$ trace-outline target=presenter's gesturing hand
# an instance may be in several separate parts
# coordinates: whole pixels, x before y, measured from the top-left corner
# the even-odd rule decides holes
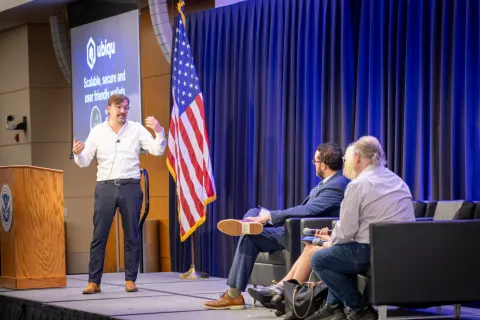
[[[84,149],[85,148],[85,144],[83,142],[75,140],[74,138],[73,150],[72,148],[73,153],[77,154],[81,153]]]
[[[159,133],[163,131],[164,130],[163,127],[161,127],[158,121],[155,117],[151,116],[150,116],[145,119],[145,126],[153,130],[154,132]]]

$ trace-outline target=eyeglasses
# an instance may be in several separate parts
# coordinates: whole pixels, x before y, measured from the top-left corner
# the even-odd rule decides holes
[[[323,161],[316,160],[312,160],[312,164],[316,165],[314,164],[318,163],[321,163]]]
[[[115,106],[116,109],[120,111],[122,109],[125,111],[129,111],[130,107],[128,106],[122,107],[124,106]]]

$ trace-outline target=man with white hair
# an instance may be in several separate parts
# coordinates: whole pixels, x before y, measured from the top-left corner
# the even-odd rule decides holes
[[[369,228],[370,224],[384,222],[402,222],[415,220],[411,193],[404,181],[386,167],[385,155],[379,142],[374,136],[364,136],[347,148],[345,156],[345,164],[343,174],[348,178],[352,180],[346,189],[344,199],[341,204],[340,211],[340,219],[332,232],[331,241],[323,244],[324,250],[317,251],[311,258],[312,268],[317,275],[329,288],[329,292],[325,305],[307,319],[340,320],[373,320],[378,318],[375,311],[359,292],[354,281],[352,281],[352,275],[362,273],[368,270],[370,266],[370,249]],[[344,311],[345,306],[353,311],[347,317]]]

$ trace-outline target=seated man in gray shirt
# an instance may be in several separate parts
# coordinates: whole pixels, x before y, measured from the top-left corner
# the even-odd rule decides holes
[[[325,305],[307,319],[342,320],[369,320],[378,319],[375,311],[358,291],[356,285],[351,279],[352,275],[367,271],[370,266],[369,225],[374,223],[387,222],[402,222],[415,220],[411,194],[409,188],[402,179],[385,167],[386,162],[383,150],[378,140],[371,136],[364,136],[347,149],[345,157],[344,175],[352,180],[346,189],[344,199],[341,204],[340,211],[340,219],[332,232],[331,241],[323,243],[324,250],[317,251],[312,257],[311,264],[314,271],[317,275],[329,288],[329,293]],[[352,311],[347,317],[344,312],[344,307],[349,307]]]

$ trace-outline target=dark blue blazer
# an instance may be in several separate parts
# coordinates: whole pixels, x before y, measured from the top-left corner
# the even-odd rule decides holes
[[[338,171],[323,184],[319,186],[317,190],[306,198],[302,204],[294,207],[283,210],[271,211],[271,222],[275,225],[282,225],[286,219],[291,218],[320,217],[338,217],[339,215],[340,204],[344,197],[345,190],[350,180],[343,176],[343,171]]]

